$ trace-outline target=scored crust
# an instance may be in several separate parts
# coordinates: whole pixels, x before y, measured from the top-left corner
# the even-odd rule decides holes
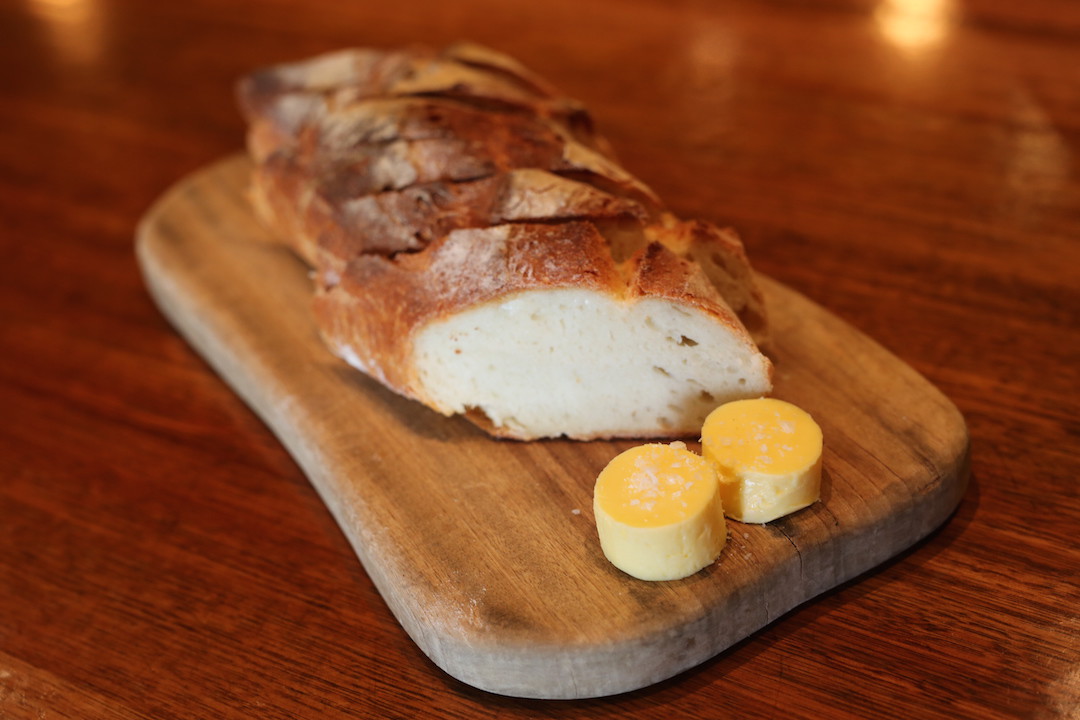
[[[672,216],[650,189],[616,162],[585,110],[511,59],[477,45],[456,45],[440,53],[419,49],[396,51],[350,50],[258,71],[239,83],[240,105],[250,123],[248,145],[256,164],[250,193],[257,216],[313,268],[315,321],[331,350],[387,386],[444,414],[463,414],[495,435],[524,439],[560,435],[578,438],[681,435],[694,432],[709,409],[727,399],[765,394],[771,389],[771,365],[753,344],[766,336],[765,308],[741,243],[733,231]]]
[[[250,123],[249,148],[254,158],[260,162],[271,152],[293,141],[312,116],[330,111],[340,105],[365,99],[407,97],[436,97],[473,103],[478,106],[520,111],[550,120],[563,127],[573,139],[606,155],[613,156],[609,143],[594,132],[592,120],[581,104],[558,93],[552,86],[511,58],[473,43],[457,43],[438,53],[422,47],[393,51],[350,49],[329,53],[299,62],[272,66],[255,72],[239,81],[238,97],[241,110]]]

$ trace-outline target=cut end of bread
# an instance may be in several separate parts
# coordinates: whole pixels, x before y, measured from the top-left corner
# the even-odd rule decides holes
[[[495,302],[485,303],[425,326],[414,338],[416,390],[428,404],[445,414],[462,414],[484,425],[492,434],[524,440],[565,435],[574,439],[629,437],[683,436],[697,433],[707,413],[728,400],[762,396],[771,390],[769,363],[740,332],[732,332],[703,309],[659,299],[622,300],[600,292],[577,288],[522,292]]]

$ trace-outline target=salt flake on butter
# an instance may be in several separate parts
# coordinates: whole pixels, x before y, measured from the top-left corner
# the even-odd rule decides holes
[[[648,444],[632,448],[615,457],[599,475],[594,490],[594,511],[602,550],[610,562],[631,576],[645,580],[672,580],[689,576],[710,564],[717,558],[726,542],[726,527],[714,469],[701,457],[687,450],[683,442],[668,444]]]
[[[810,415],[794,405],[777,399],[761,398],[731,402],[720,406],[707,417],[702,430],[703,456],[715,465],[718,475],[719,489],[725,513],[729,518],[748,523],[765,523],[810,505],[819,499],[823,442],[820,428]],[[752,438],[756,446],[748,447],[747,438]]]

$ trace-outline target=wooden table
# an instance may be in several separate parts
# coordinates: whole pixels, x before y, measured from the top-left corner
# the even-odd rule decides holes
[[[0,674],[0,718],[675,717],[1075,717],[1080,710],[1080,500],[1078,291],[1080,276],[1080,8],[1061,0],[911,0],[786,2],[601,1],[344,3],[321,1],[148,3],[131,0],[4,0],[0,5],[0,243]],[[243,128],[232,101],[232,81],[255,66],[349,45],[443,44],[465,37],[511,53],[590,106],[624,161],[678,212],[737,226],[757,268],[806,295],[886,346],[937,385],[964,413],[972,438],[972,478],[960,509],[944,527],[901,557],[806,604],[702,666],[651,688],[612,698],[570,702],[526,701],[487,694],[447,677],[403,634],[309,482],[274,437],[167,324],[147,295],[132,252],[134,227],[151,203],[175,180],[240,148]]]

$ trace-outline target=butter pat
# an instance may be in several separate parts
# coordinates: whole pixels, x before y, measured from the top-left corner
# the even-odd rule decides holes
[[[765,523],[810,505],[819,499],[823,442],[821,429],[810,415],[792,404],[775,399],[762,398],[725,403],[707,416],[702,432],[703,456],[717,468],[720,493],[725,513],[729,518],[748,523]]]
[[[621,570],[638,579],[656,581],[684,578],[711,564],[719,555],[726,542],[726,527],[715,471],[705,459],[686,449],[685,443],[676,442],[669,445],[648,444],[632,448],[615,457],[599,475],[594,490],[594,513],[602,549],[609,561]]]

